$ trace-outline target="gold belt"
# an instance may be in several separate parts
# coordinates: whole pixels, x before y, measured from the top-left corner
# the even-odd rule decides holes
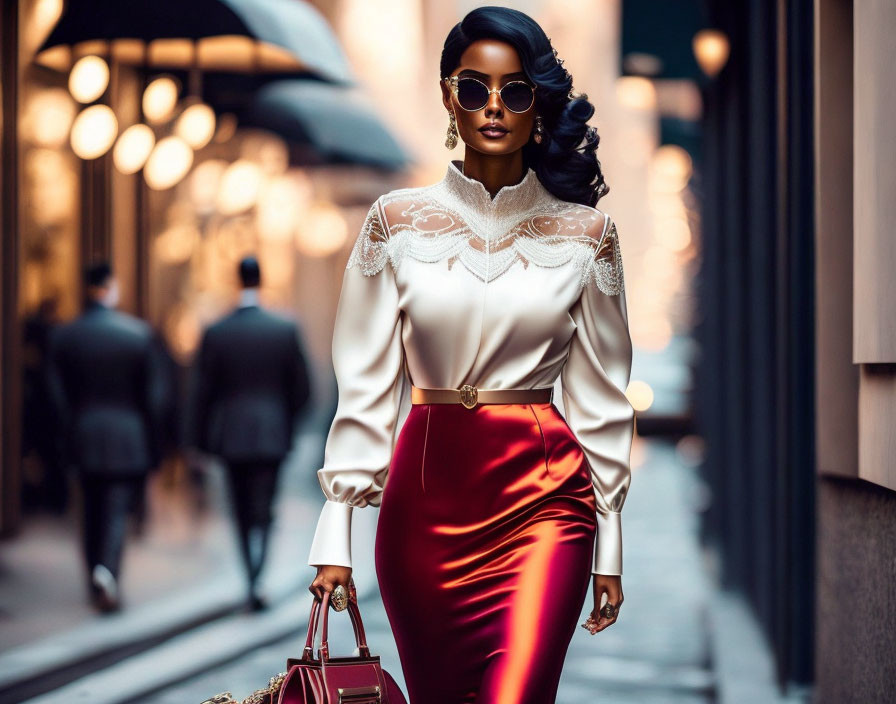
[[[472,408],[481,403],[499,404],[504,403],[512,404],[517,403],[548,403],[552,401],[553,387],[545,387],[530,389],[483,389],[467,384],[459,388],[421,388],[411,385],[411,404],[429,404],[460,403],[467,408]]]

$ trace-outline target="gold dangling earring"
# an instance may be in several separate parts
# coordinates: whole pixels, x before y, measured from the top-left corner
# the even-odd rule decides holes
[[[542,119],[540,116],[535,116],[535,127],[534,131],[533,136],[534,141],[539,144],[542,142],[544,131]]]
[[[450,150],[456,147],[458,139],[458,132],[456,124],[455,114],[452,110],[449,114],[449,125],[445,142],[445,146]]]

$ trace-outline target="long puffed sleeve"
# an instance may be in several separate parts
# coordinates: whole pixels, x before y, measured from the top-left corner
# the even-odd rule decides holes
[[[351,567],[351,516],[353,507],[379,506],[391,458],[403,391],[404,362],[398,294],[393,267],[386,265],[388,235],[378,198],[369,211],[346,266],[336,316],[332,345],[332,357],[338,388],[337,409],[326,440],[324,466],[316,472],[326,500],[318,521],[309,556],[309,565],[338,565]]]
[[[588,460],[597,502],[597,533],[594,549],[592,574],[622,575],[621,511],[630,483],[630,454],[634,428],[634,411],[625,394],[630,378],[632,358],[632,346],[628,325],[621,256],[615,224],[606,216],[586,284],[579,299],[570,311],[576,327],[567,359],[561,371],[561,392],[566,420],[582,447]]]

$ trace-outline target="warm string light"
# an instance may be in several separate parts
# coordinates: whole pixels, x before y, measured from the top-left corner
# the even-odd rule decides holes
[[[155,134],[150,126],[140,123],[129,127],[120,137],[114,153],[116,167],[124,174],[135,173],[145,166],[149,170],[143,174],[147,182],[154,189],[170,188],[185,177],[193,162],[193,150],[201,149],[211,141],[216,129],[216,117],[212,108],[198,100],[193,100],[178,116],[173,126],[173,134],[156,143]],[[176,80],[169,76],[160,76],[150,82],[144,92],[142,101],[143,111],[147,121],[158,126],[171,120],[177,105],[179,86]]]
[[[133,174],[143,168],[156,142],[155,135],[151,128],[144,124],[138,123],[127,128],[119,137],[113,151],[113,160],[117,169],[124,174]]]
[[[148,82],[141,98],[143,121],[124,127],[110,106],[96,103],[110,89],[110,64],[100,56],[88,55],[75,62],[68,77],[68,89],[47,90],[34,105],[40,119],[32,124],[23,119],[24,137],[36,147],[59,147],[67,142],[80,159],[95,159],[111,152],[111,162],[121,174],[132,175],[141,173],[148,187],[155,190],[172,189],[191,175],[188,188],[174,192],[172,201],[187,208],[167,208],[152,243],[154,257],[165,266],[203,266],[220,281],[222,266],[232,267],[235,256],[253,252],[262,260],[271,296],[282,296],[292,282],[298,257],[327,257],[344,249],[349,235],[344,213],[338,205],[314,195],[311,180],[304,171],[289,167],[290,152],[284,140],[263,132],[238,133],[234,116],[219,118],[211,107],[194,97],[180,102],[180,81],[164,74]],[[183,302],[174,307],[164,326],[180,357],[193,353],[199,340],[198,318]],[[235,160],[209,159],[197,163],[196,154],[214,140],[219,143],[237,138],[241,156]],[[201,279],[197,274],[196,283],[205,293]]]
[[[727,35],[722,31],[715,29],[704,29],[697,32],[692,41],[692,46],[695,57],[701,69],[708,77],[713,78],[720,72],[727,62],[730,52],[730,45]]]
[[[242,255],[254,253],[263,265],[268,293],[274,299],[285,295],[295,274],[297,256],[325,257],[344,249],[349,232],[341,208],[323,199],[314,200],[311,180],[304,171],[291,167],[281,173],[280,150],[272,141],[264,151],[266,156],[240,146],[239,151],[248,155],[231,162],[214,158],[197,163],[191,173],[182,196],[166,211],[160,233],[153,239],[153,252],[160,262],[173,267],[189,263],[195,285],[210,301],[222,296],[229,290],[213,283],[228,280],[227,273]],[[173,343],[184,354],[191,354],[195,342],[189,317],[177,315],[166,333],[177,338]],[[155,167],[152,157],[144,172],[152,179]],[[261,134],[247,144],[259,146]],[[159,144],[160,154],[165,147],[163,139]],[[166,183],[173,183],[175,176],[171,176]]]
[[[98,104],[87,107],[76,117],[72,127],[70,138],[71,145],[76,155],[83,159],[95,159],[106,153],[115,141],[118,129],[118,121],[112,109],[106,105]]]
[[[155,190],[164,190],[177,184],[186,176],[193,162],[193,151],[185,141],[176,135],[171,135],[160,140],[149,155],[144,170],[144,177],[147,184]]]
[[[81,58],[74,64],[69,76],[69,91],[76,100],[84,104],[91,103],[99,98],[106,90],[109,84],[110,72],[108,65],[100,56],[89,55]]]
[[[174,112],[177,102],[179,91],[178,83],[170,76],[161,76],[149,83],[144,92],[142,102],[143,113],[149,123],[156,124],[167,121]]]
[[[187,107],[177,119],[174,128],[174,133],[180,137],[194,149],[198,150],[207,145],[215,134],[216,122],[216,117],[212,108],[203,102],[195,102]]]

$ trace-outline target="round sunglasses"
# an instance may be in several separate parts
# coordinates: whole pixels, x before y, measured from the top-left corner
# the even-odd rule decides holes
[[[467,111],[477,111],[483,109],[487,104],[492,93],[498,93],[505,107],[510,111],[516,113],[526,112],[533,105],[535,96],[533,86],[521,80],[510,81],[499,89],[491,89],[478,78],[451,76],[444,79],[451,87],[461,108]]]

